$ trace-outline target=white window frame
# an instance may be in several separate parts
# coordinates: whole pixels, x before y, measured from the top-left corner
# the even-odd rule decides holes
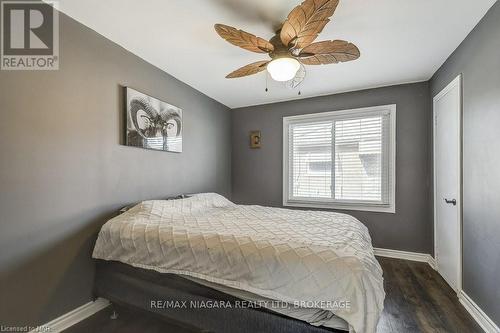
[[[353,109],[308,114],[295,116],[283,117],[283,206],[314,208],[322,208],[344,210],[366,211],[390,213],[395,213],[396,175],[396,104]],[[338,200],[334,202],[323,199],[317,199],[313,198],[306,200],[289,199],[291,196],[289,182],[289,175],[291,166],[289,164],[289,125],[311,120],[312,121],[330,120],[344,115],[367,116],[374,114],[380,114],[380,112],[389,112],[389,128],[389,162],[389,205],[364,203],[340,202]]]

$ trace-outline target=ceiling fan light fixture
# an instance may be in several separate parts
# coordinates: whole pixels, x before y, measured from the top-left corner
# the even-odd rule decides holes
[[[300,63],[296,59],[289,57],[284,57],[280,58],[277,58],[271,61],[267,66],[267,70],[271,76],[273,80],[282,82],[284,81],[288,81],[294,78],[296,74],[300,67]]]
[[[356,60],[360,57],[360,52],[356,45],[344,40],[329,40],[314,42],[334,13],[340,0],[303,0],[303,2],[294,8],[281,26],[276,30],[276,34],[268,40],[256,36],[243,30],[222,24],[215,24],[214,28],[219,36],[228,42],[245,50],[257,53],[267,53],[270,59],[253,62],[237,69],[225,76],[229,79],[239,78],[257,74],[267,69],[273,80],[287,83],[293,80],[292,87],[301,83],[304,77],[300,70],[305,65],[323,65]]]

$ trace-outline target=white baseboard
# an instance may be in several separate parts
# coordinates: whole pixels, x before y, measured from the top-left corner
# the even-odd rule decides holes
[[[387,249],[379,248],[374,248],[374,252],[376,256],[387,257],[407,260],[427,263],[434,269],[436,269],[436,264],[434,258],[429,254],[420,253],[403,251]]]
[[[52,332],[50,333],[60,332],[70,327],[103,309],[110,305],[109,301],[103,298],[99,298],[94,301],[85,304],[43,325],[40,325],[38,329],[35,329],[29,332],[31,333],[40,332]]]
[[[463,290],[458,293],[458,297],[460,302],[476,321],[486,333],[500,333],[500,329],[481,309]]]

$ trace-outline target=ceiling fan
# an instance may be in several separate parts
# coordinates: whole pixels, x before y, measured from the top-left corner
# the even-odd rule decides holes
[[[352,43],[342,40],[337,40],[314,42],[318,35],[329,21],[338,6],[339,0],[306,0],[291,11],[281,27],[269,41],[244,31],[222,24],[215,24],[215,30],[221,37],[230,43],[252,52],[268,54],[271,60],[258,61],[242,67],[228,74],[225,78],[237,78],[255,74],[267,69],[271,77],[277,81],[289,81],[299,76],[297,72],[305,65],[314,65],[331,64],[356,60],[360,55],[359,49]],[[300,75],[301,80],[305,75]]]

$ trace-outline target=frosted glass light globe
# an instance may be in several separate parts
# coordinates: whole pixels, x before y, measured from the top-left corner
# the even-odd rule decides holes
[[[287,81],[293,79],[300,67],[300,63],[294,58],[285,57],[283,58],[278,58],[271,61],[267,66],[267,70],[271,76],[273,80],[278,81]]]

